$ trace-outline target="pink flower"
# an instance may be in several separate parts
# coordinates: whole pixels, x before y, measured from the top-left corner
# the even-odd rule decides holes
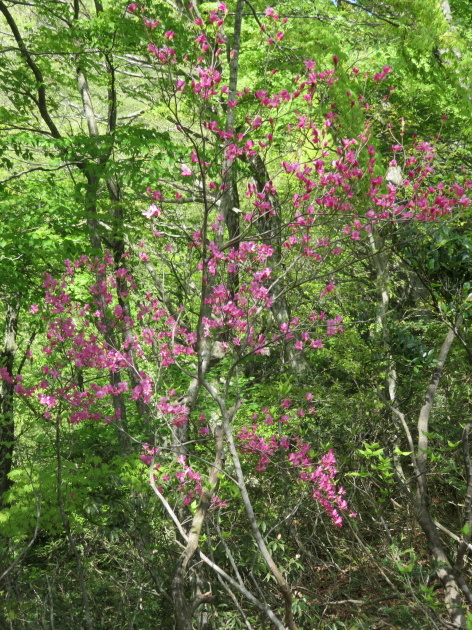
[[[31,314],[35,314],[39,312],[39,306],[36,304],[32,304],[30,308],[30,312]]]
[[[151,205],[148,210],[144,211],[142,214],[148,219],[154,216],[159,216],[162,212],[160,208],[158,208],[155,204],[151,204]]]
[[[214,496],[212,500],[212,504],[217,508],[226,508],[228,504],[227,501],[228,500],[223,500],[218,497],[218,496]]]
[[[320,294],[320,297],[324,297],[329,293],[333,291],[334,291],[335,287],[334,283],[331,280],[322,291]]]
[[[0,367],[0,379],[8,383],[13,384],[14,380],[13,379],[9,373],[7,368],[5,367]]]
[[[136,3],[132,3],[128,5],[127,10],[127,11],[131,13],[135,13],[139,8],[139,5]]]
[[[40,403],[41,404],[46,406],[50,408],[56,406],[57,404],[57,400],[54,396],[50,396],[42,394],[40,394],[38,398]]]
[[[171,39],[173,39],[175,35],[175,33],[174,32],[169,30],[170,31],[166,31],[164,35],[164,38]]]
[[[279,17],[279,16],[272,7],[268,6],[265,10],[265,14],[267,17],[271,17],[274,19],[278,19]]]
[[[181,176],[185,177],[186,176],[191,176],[193,175],[191,170],[185,165],[184,164],[181,168]]]

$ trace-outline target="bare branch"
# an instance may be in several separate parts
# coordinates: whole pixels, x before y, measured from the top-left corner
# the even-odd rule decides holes
[[[429,419],[437,390],[444,366],[453,342],[456,336],[455,330],[462,324],[462,317],[458,316],[453,328],[449,330],[444,341],[439,354],[436,367],[425,397],[425,402],[421,408],[418,420],[418,435],[417,452],[416,456],[419,476],[418,481],[420,491],[425,497],[426,493],[426,477],[427,459]]]
[[[400,25],[381,15],[357,3],[350,0],[340,0],[340,2],[344,2],[356,8],[366,12],[370,15],[379,19],[399,29]]]
[[[47,168],[45,167],[36,167],[22,171],[0,181],[0,185],[12,180],[19,178],[25,175],[35,171],[50,172],[56,171],[73,165],[79,165],[82,163],[77,161],[75,162],[69,162],[56,167]]]
[[[17,43],[20,53],[33,73],[36,81],[36,86],[38,97],[38,108],[42,118],[50,130],[53,137],[59,139],[61,135],[55,124],[49,114],[46,98],[45,80],[40,69],[33,59],[22,38],[16,23],[13,17],[3,1],[0,0],[0,10],[3,14]]]
[[[285,630],[283,623],[279,620],[270,608],[259,600],[249,591],[235,580],[202,552],[203,551],[199,551],[200,558],[205,564],[211,568],[254,605],[260,610],[266,614],[268,618],[272,621],[278,630]],[[156,495],[159,499],[176,526],[177,530],[185,541],[188,542],[188,537],[174,511],[168,502],[158,489],[154,477],[153,467],[151,465],[149,479],[151,487]]]

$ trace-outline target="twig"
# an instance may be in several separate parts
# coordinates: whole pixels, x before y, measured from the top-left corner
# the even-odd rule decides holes
[[[65,168],[69,166],[81,164],[78,160],[73,162],[68,162],[59,166],[55,167],[48,168],[40,166],[25,170],[10,176],[0,181],[0,185],[12,180],[22,177],[22,176],[32,172],[37,171],[50,172],[59,170]]]

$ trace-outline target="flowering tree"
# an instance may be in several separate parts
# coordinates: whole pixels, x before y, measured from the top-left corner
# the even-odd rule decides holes
[[[303,74],[273,83],[273,69],[263,76],[267,86],[253,91],[238,77],[244,0],[237,0],[231,36],[227,35],[228,7],[222,2],[204,18],[191,3],[187,11],[196,35],[190,49],[141,4],[129,4],[126,19],[141,19],[158,82],[156,88],[186,157],[176,164],[174,178],[146,189],[150,201],[142,213],[148,234],[135,242],[130,236],[119,259],[113,253],[66,262],[64,275],[44,278],[45,309],[33,304],[30,311],[47,326],[43,371],[26,382],[2,367],[3,382],[60,430],[61,423],[105,422],[116,428],[124,455],[138,443],[142,462],[149,468],[149,484],[173,523],[182,549],[176,559],[170,591],[178,630],[191,630],[197,611],[214,600],[217,578],[236,604],[245,598],[278,628],[297,628],[292,591],[284,571],[277,564],[259,524],[250,490],[255,475],[268,474],[273,466],[298,500],[314,500],[337,528],[356,515],[345,498],[333,450],[322,452],[301,437],[301,419],[316,416],[309,386],[297,401],[282,391],[278,406],[253,408],[244,367],[260,355],[290,368],[302,380],[309,373],[312,354],[320,352],[331,337],[343,333],[343,318],[333,303],[335,271],[354,262],[356,242],[373,239],[380,225],[401,225],[438,219],[469,203],[465,186],[433,183],[433,148],[429,143],[393,144],[388,178],[382,176],[366,115],[370,107],[361,93],[362,81],[383,86],[391,71],[388,65],[363,77],[352,67],[347,105],[364,121],[356,137],[343,138],[342,117],[329,95],[341,72],[336,55],[328,69],[318,69],[314,60],[305,60]],[[232,500],[241,504],[254,545],[283,597],[283,606],[261,583],[251,587],[240,573],[222,533],[218,518]],[[268,6],[259,32],[270,62],[286,36],[276,10]],[[223,564],[203,544],[209,535],[217,536],[226,551]],[[194,559],[208,568],[210,586],[206,591],[192,575]],[[180,387],[168,387],[169,372],[180,374]],[[391,180],[392,169],[402,169],[401,182]],[[83,586],[84,607],[87,612],[87,593]],[[298,298],[302,288],[308,297]],[[449,572],[444,579],[451,588]]]

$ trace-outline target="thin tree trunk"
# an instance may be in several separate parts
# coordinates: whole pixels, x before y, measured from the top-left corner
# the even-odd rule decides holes
[[[248,160],[252,175],[257,185],[258,191],[265,193],[271,205],[273,216],[267,211],[259,220],[260,232],[262,241],[274,248],[274,256],[266,262],[272,270],[271,282],[276,279],[277,265],[281,259],[281,232],[282,210],[278,196],[269,190],[271,182],[266,166],[259,154]],[[303,351],[294,349],[295,340],[286,340],[285,350],[288,361],[293,371],[298,375],[306,372],[308,365]],[[289,306],[284,295],[276,296],[270,311],[278,328],[283,324],[287,324],[290,320]],[[279,294],[283,293],[279,286]]]
[[[435,369],[426,393],[425,400],[418,417],[418,436],[416,452],[412,452],[410,456],[415,476],[415,491],[409,493],[415,517],[425,535],[431,555],[437,564],[436,574],[442,583],[444,590],[444,601],[453,625],[459,628],[466,628],[467,624],[465,612],[462,604],[461,591],[468,592],[464,577],[460,570],[460,565],[456,563],[455,567],[451,564],[438,532],[438,528],[431,514],[427,482],[428,460],[428,443],[429,421],[440,379],[453,342],[456,336],[455,332],[462,322],[462,317],[458,316],[454,325],[448,332],[441,348]],[[412,438],[404,419],[404,415],[396,408],[395,412],[402,420],[409,444],[412,444]]]
[[[292,592],[286,580],[271,555],[258,526],[252,503],[250,499],[238,453],[234,442],[231,423],[236,412],[237,406],[228,412],[225,408],[223,401],[220,398],[219,402],[223,417],[223,427],[226,439],[233,464],[241,495],[252,533],[260,552],[272,574],[276,580],[284,601],[285,613],[285,624],[289,630],[297,630],[297,626],[293,617],[292,604]]]
[[[390,336],[388,326],[389,296],[389,272],[388,261],[385,253],[378,244],[375,232],[371,232],[368,236],[372,252],[372,258],[375,266],[377,279],[377,286],[379,297],[377,321],[382,335],[384,353],[388,361],[386,385],[387,397],[393,405],[396,397],[396,385],[397,377],[393,359],[390,350]]]
[[[93,248],[101,250],[102,245],[97,218],[97,203],[99,180],[98,176],[90,172],[90,166],[85,170],[85,174],[87,181],[87,186],[85,196],[85,205],[89,230],[90,241]],[[125,454],[129,452],[131,447],[131,442],[127,432],[127,417],[125,404],[123,394],[117,396],[113,396],[113,405],[115,413],[115,423],[121,452]],[[106,312],[107,306],[104,300],[98,296],[105,326],[105,337],[107,344],[111,347],[116,348],[118,344],[113,331],[113,327],[107,317]],[[114,386],[122,380],[120,372],[110,372],[109,376],[110,384]],[[97,285],[105,281],[103,273],[97,273]]]
[[[418,422],[418,437],[416,459],[418,472],[417,485],[414,502],[415,515],[426,536],[431,553],[438,564],[437,574],[444,587],[444,600],[453,624],[458,627],[466,628],[466,620],[461,598],[461,590],[458,584],[451,564],[445,552],[435,524],[430,514],[427,481],[428,445],[429,419],[444,366],[455,338],[455,329],[462,324],[462,317],[459,316],[456,321],[454,327],[449,330],[441,348],[434,373],[427,390],[424,403],[420,411]]]
[[[84,169],[87,180],[86,201],[87,222],[88,224],[91,244],[94,249],[102,250],[102,238],[100,234],[97,218],[97,203],[100,181],[100,172],[102,167],[107,161],[111,151],[110,147],[107,152],[100,158],[98,164],[88,164]],[[116,238],[117,232],[122,235],[122,210],[119,187],[115,179],[110,179],[106,181],[110,198],[118,215],[114,218],[113,235],[113,250],[115,266],[120,266],[124,249],[124,243],[123,238]],[[92,100],[86,76],[79,65],[77,69],[77,82],[83,105],[90,137],[98,137],[99,131]],[[131,442],[127,432],[127,414],[123,393],[113,397],[114,413],[121,453],[130,452]],[[101,308],[106,329],[105,335],[107,343],[112,347],[118,347],[118,341],[113,333],[112,327],[106,316],[106,305],[103,300]],[[115,105],[116,97],[113,80],[109,95],[113,99],[109,106],[109,127],[112,131],[116,122],[116,109]],[[121,295],[127,288],[120,279],[117,284],[117,295],[120,305],[124,306],[125,319],[130,315],[128,306]],[[110,384],[115,385],[122,381],[120,372],[110,372]],[[130,372],[130,379],[133,386],[137,384],[134,372]],[[125,340],[131,336],[125,325],[124,334]],[[97,283],[104,280],[103,274],[97,274]]]
[[[453,624],[458,627],[465,627],[466,622],[461,600],[461,589],[457,577],[462,577],[453,568],[447,556],[436,525],[430,511],[427,483],[429,420],[442,372],[456,334],[455,332],[462,323],[462,318],[458,317],[454,325],[448,332],[441,348],[435,370],[427,390],[424,403],[418,416],[418,436],[416,454],[413,449],[413,440],[404,416],[394,405],[396,394],[397,377],[392,357],[390,353],[390,345],[388,325],[389,295],[388,283],[389,285],[388,263],[375,238],[375,234],[370,234],[369,238],[376,270],[379,298],[378,321],[382,334],[384,350],[388,360],[386,387],[387,393],[385,400],[389,402],[393,411],[400,419],[412,452],[410,457],[416,477],[415,481],[416,491],[409,494],[412,503],[415,517],[425,535],[431,554],[438,566],[436,573],[444,588],[444,600]],[[404,482],[405,476],[400,461],[395,461],[399,475]]]
[[[5,327],[4,348],[0,355],[0,367],[6,370],[7,380],[1,380],[0,401],[0,506],[4,495],[11,485],[11,481],[8,476],[11,471],[15,440],[14,407],[14,376],[13,371],[15,354],[17,349],[16,342],[20,301],[17,297],[7,304]]]
[[[198,548],[203,524],[218,484],[218,475],[223,465],[223,441],[224,435],[222,426],[218,425],[214,430],[215,450],[215,457],[214,464],[209,473],[207,484],[202,490],[198,507],[193,517],[187,540],[187,544],[179,559],[172,583],[172,592],[176,625],[176,630],[192,630],[192,618],[198,607],[203,603],[213,599],[211,592],[203,594],[189,602],[185,592],[188,565]]]

